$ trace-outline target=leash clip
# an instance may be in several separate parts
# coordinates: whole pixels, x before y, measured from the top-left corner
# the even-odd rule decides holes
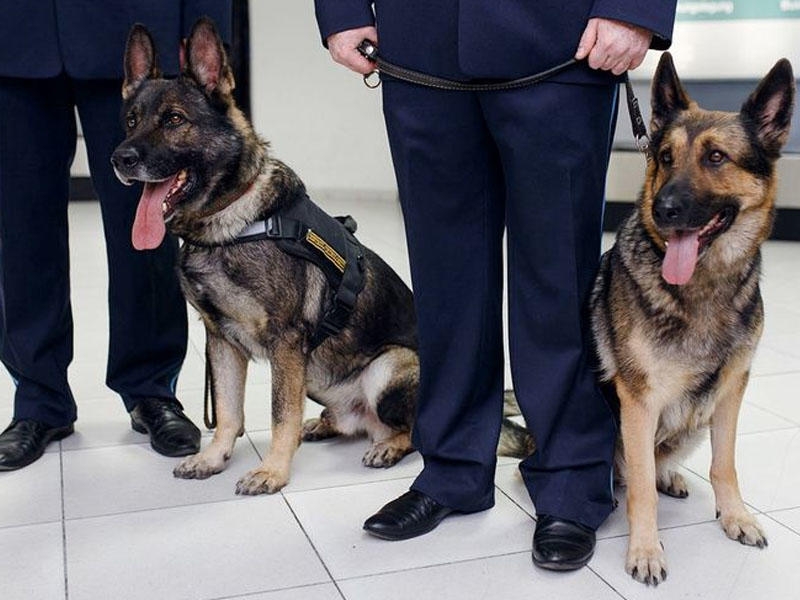
[[[647,135],[643,135],[636,138],[635,143],[638,150],[642,153],[648,158],[650,157],[650,140]]]
[[[367,88],[374,89],[378,88],[381,84],[379,70],[376,69],[367,74],[363,75],[363,80]]]

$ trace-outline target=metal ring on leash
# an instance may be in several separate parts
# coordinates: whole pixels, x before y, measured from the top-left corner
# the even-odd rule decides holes
[[[377,89],[381,84],[379,71],[380,70],[376,69],[367,74],[363,75],[363,80],[366,86],[371,89]],[[371,82],[371,78],[375,75],[374,82]]]

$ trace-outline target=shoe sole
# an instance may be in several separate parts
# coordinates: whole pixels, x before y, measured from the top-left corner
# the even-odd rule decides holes
[[[388,541],[401,541],[421,536],[430,532],[437,527],[439,523],[437,523],[429,528],[423,530],[397,535],[380,532],[366,528],[363,529],[373,536]]]
[[[4,472],[17,470],[25,467],[31,464],[43,456],[48,445],[53,442],[61,440],[74,433],[74,425],[71,425],[60,428],[53,429],[50,433],[45,436],[41,451],[25,462],[15,466],[10,466],[0,465],[0,471]]]
[[[540,562],[533,558],[533,563],[538,567],[546,570],[557,571],[571,571],[581,569],[588,564],[593,556],[593,551],[585,560],[574,562]]]

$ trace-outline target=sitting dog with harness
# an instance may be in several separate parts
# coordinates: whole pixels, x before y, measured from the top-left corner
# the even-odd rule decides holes
[[[183,240],[179,262],[181,285],[188,300],[199,312],[206,328],[208,369],[217,422],[212,442],[196,455],[188,457],[173,470],[176,477],[205,478],[223,470],[244,427],[243,407],[246,372],[249,359],[268,360],[272,371],[272,441],[263,463],[240,479],[235,490],[242,494],[275,493],[288,483],[291,460],[300,441],[366,432],[372,443],[362,462],[369,467],[390,467],[413,450],[410,437],[418,384],[416,325],[411,291],[387,264],[355,239],[353,222],[343,223],[327,215],[307,197],[303,184],[290,168],[274,159],[235,104],[232,95],[234,82],[221,41],[211,20],[198,20],[182,54],[182,75],[173,81],[160,78],[152,38],[143,26],[133,26],[126,48],[123,115],[127,136],[111,159],[122,183],[145,182],[132,233],[133,246],[142,250],[159,246],[168,229]],[[326,406],[319,418],[302,423],[305,396]]]

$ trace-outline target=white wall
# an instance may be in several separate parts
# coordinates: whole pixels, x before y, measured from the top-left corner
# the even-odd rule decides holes
[[[381,109],[380,91],[366,88],[360,76],[334,63],[321,43],[316,25],[313,0],[250,0],[252,107],[254,125],[258,133],[271,142],[274,155],[295,169],[310,189],[342,189],[394,191],[395,185]]]

